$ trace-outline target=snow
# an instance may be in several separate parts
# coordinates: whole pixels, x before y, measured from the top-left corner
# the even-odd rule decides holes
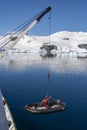
[[[87,44],[87,33],[85,32],[75,32],[63,31],[59,31],[61,32],[57,32],[51,35],[50,36],[50,44],[52,44],[56,45],[58,49],[57,52],[58,53],[71,53],[69,52],[78,53],[86,53],[87,51],[86,49],[79,48],[78,45],[81,44]],[[43,44],[44,43],[48,43],[49,41],[49,36],[31,36],[25,35],[14,47],[10,52],[29,52],[36,53],[40,52],[40,48]]]
[[[80,56],[83,57],[87,56],[87,51],[86,49],[82,49],[77,46],[80,44],[86,44],[87,42],[87,33],[85,32],[76,32],[60,31],[62,32],[57,32],[51,35],[50,38],[50,44],[52,44],[56,45],[58,49],[57,48],[56,54],[57,52],[57,57],[54,58],[50,61],[51,63],[50,67],[55,73],[60,72],[64,73],[68,71],[69,72],[76,72],[78,71],[83,72],[84,70],[84,73],[86,68],[87,68],[84,60],[82,61],[81,61],[76,57]],[[12,50],[9,50],[8,55],[7,55],[3,58],[0,61],[0,67],[2,67],[6,65],[6,67],[11,67],[15,69],[21,70],[37,66],[38,64],[39,68],[41,67],[48,67],[48,61],[51,58],[48,58],[48,60],[45,60],[46,56],[45,58],[41,56],[40,56],[42,52],[40,48],[43,44],[45,41],[45,43],[49,42],[49,36],[32,36],[26,35],[22,38],[21,38],[19,42],[14,46]],[[44,54],[46,54],[46,52],[47,51],[43,50]],[[54,49],[53,51],[52,49],[52,53],[55,53]]]

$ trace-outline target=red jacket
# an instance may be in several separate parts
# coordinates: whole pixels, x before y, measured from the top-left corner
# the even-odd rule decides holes
[[[42,102],[42,103],[46,104],[50,99],[51,98],[44,98]]]

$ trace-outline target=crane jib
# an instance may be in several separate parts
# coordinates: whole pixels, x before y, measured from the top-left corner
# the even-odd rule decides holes
[[[16,43],[28,32],[38,23],[43,16],[51,10],[51,7],[50,6],[47,8],[39,14],[35,19],[35,16],[33,20],[31,20],[31,22],[28,20],[26,20],[28,21],[23,24],[19,26],[15,29],[13,29],[15,30],[11,32],[6,35],[2,38],[0,40],[0,49],[2,49],[6,50],[1,53],[0,54],[0,59],[4,57],[6,54],[7,56],[8,51],[13,48],[13,45],[14,47]]]
[[[48,8],[46,8],[36,20],[39,22],[42,17],[51,10],[51,9],[50,5]]]

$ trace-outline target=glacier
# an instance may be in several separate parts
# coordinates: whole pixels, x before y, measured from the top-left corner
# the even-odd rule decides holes
[[[50,62],[50,68],[53,72],[58,73],[74,73],[72,72],[78,73],[78,72],[82,73],[86,72],[87,68],[86,62],[86,58],[84,61],[84,59],[82,60],[78,59],[78,56],[84,57],[87,56],[87,52],[86,48],[84,49],[79,47],[78,45],[83,45],[87,43],[87,33],[85,32],[73,32],[65,31],[61,31],[50,35],[50,44],[52,44],[56,45],[58,49],[57,48],[57,52],[56,50],[57,55],[54,59],[53,57],[50,61],[50,58],[40,56],[41,52],[40,48],[43,44],[45,42],[49,42],[49,36],[34,36],[26,35],[22,38],[20,40],[11,50],[9,50],[8,54],[0,60],[0,68],[6,67],[7,69],[9,68],[16,69],[17,71],[17,72],[22,70],[34,68],[37,68],[37,66],[39,66],[38,68],[45,67],[48,68],[48,62]]]
[[[50,35],[50,45],[52,44],[53,46],[53,44],[57,46],[57,50],[56,53],[66,53],[74,55],[85,55],[87,53],[87,49],[85,48],[80,48],[79,45],[85,44],[86,46],[87,42],[87,33],[85,32],[73,32],[65,31],[61,31]],[[41,51],[40,48],[43,44],[44,43],[49,43],[49,36],[32,36],[26,35],[22,38],[21,38],[19,42],[14,46],[12,50],[8,51],[13,53],[17,52],[15,53],[24,53],[22,52],[28,53],[26,52],[33,53],[37,53]]]

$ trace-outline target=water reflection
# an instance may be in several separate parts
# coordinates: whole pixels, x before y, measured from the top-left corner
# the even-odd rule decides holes
[[[40,54],[31,54],[29,53],[25,54],[27,53],[23,54],[25,53],[21,53],[19,54],[12,54],[4,59],[3,58],[0,62],[0,67],[2,66],[6,68],[9,68],[17,70],[24,70],[34,68],[43,67],[47,67],[45,68],[49,67],[49,64],[47,63],[50,63],[50,67],[51,71],[53,71],[55,73],[86,73],[87,67],[87,59],[79,59],[76,57],[72,57],[63,55],[61,56],[62,55],[52,56],[43,56],[45,57],[38,55]]]
[[[79,59],[76,57],[62,55],[58,55],[55,57],[47,57],[43,58],[38,54],[29,54],[31,53],[21,54],[23,53],[18,54],[14,53],[16,54],[9,54],[6,58],[1,60],[0,63],[0,71],[1,77],[0,75],[1,81],[1,88],[6,96],[10,105],[11,111],[12,112],[18,128],[22,130],[35,129],[41,130],[56,129],[64,130],[66,128],[67,130],[76,129],[82,130],[83,128],[86,129],[87,127],[86,123],[87,119],[87,112],[86,114],[87,106],[86,102],[87,100],[87,77],[82,75],[78,76],[75,74],[81,74],[86,73],[87,65],[87,59]],[[68,110],[63,113],[55,113],[51,115],[47,115],[45,116],[41,115],[37,116],[35,115],[31,115],[31,113],[27,113],[24,109],[24,105],[30,103],[36,102],[37,101],[41,101],[41,100],[44,95],[48,88],[49,93],[53,98],[58,99],[56,98],[64,99],[68,106]],[[46,76],[49,65],[50,65],[50,69],[53,74],[51,75],[50,86],[51,87],[47,88],[49,85],[48,86],[47,76]],[[20,74],[21,70],[26,72],[21,73]],[[44,128],[42,127],[44,122],[45,125]],[[19,73],[14,73],[15,70],[16,72],[20,71]],[[77,115],[76,120],[75,119],[75,115]],[[55,121],[53,122],[49,122],[48,124],[48,121]],[[8,71],[11,69],[13,72]],[[79,119],[79,113],[81,113]],[[79,106],[84,106],[80,108]],[[70,74],[69,76],[68,78],[68,74]],[[22,120],[23,118],[23,122],[22,124]],[[35,128],[33,126],[34,123]],[[78,120],[83,119],[80,121]],[[81,124],[81,126],[78,125]],[[75,125],[78,124],[77,126]]]
[[[46,58],[53,58],[57,56],[56,52],[55,54],[51,53],[46,53],[45,55],[41,54],[40,55],[43,59]]]

